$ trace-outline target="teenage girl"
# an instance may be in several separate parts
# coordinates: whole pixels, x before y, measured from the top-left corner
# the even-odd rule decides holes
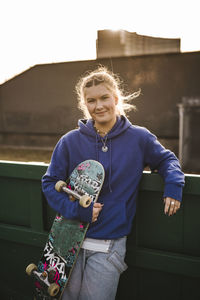
[[[43,191],[50,206],[66,218],[78,220],[91,223],[68,285],[63,294],[63,300],[114,300],[120,275],[127,267],[124,261],[126,250],[126,237],[130,233],[133,219],[136,211],[136,199],[138,191],[138,187],[144,167],[149,166],[151,170],[157,170],[164,180],[165,184],[163,196],[164,202],[164,213],[170,216],[176,213],[180,206],[185,175],[181,172],[179,163],[175,155],[160,144],[155,136],[145,128],[134,125],[127,119],[125,112],[135,107],[127,102],[138,94],[136,92],[126,97],[120,89],[120,82],[117,76],[113,74],[106,69],[101,67],[81,78],[76,87],[80,107],[84,114],[84,119],[78,121],[78,128],[69,132],[62,137],[55,147],[49,167],[42,181]],[[68,195],[64,193],[58,193],[54,187],[58,180],[66,180],[77,164],[88,159],[98,160],[104,167],[106,176],[102,190],[99,197],[98,203],[92,204],[87,208],[81,207],[78,201],[73,202],[69,201]]]

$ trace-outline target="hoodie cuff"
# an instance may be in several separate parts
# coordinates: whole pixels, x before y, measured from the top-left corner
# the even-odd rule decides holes
[[[163,198],[168,197],[172,198],[181,202],[182,200],[182,192],[183,188],[180,186],[173,184],[169,183],[167,184],[166,184],[164,189],[164,193]]]
[[[79,220],[83,222],[90,223],[92,222],[93,206],[94,203],[92,202],[90,206],[86,208],[83,207],[79,205],[78,208]]]

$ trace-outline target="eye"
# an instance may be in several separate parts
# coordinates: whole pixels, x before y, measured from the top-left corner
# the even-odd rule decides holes
[[[87,103],[94,103],[95,101],[96,100],[92,98],[88,98],[87,101]]]
[[[108,99],[110,97],[107,95],[103,95],[101,98],[104,100]]]

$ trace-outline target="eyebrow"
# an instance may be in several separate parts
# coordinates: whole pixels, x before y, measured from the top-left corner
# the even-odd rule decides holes
[[[109,98],[109,94],[107,93],[100,96],[102,97],[99,98],[107,97],[108,96]],[[93,97],[89,97],[85,99],[88,100],[93,100],[94,99],[95,101],[95,98]]]

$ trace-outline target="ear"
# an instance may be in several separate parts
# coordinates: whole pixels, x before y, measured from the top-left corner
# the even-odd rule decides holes
[[[115,105],[119,104],[118,103],[118,98],[119,97],[115,96]]]

